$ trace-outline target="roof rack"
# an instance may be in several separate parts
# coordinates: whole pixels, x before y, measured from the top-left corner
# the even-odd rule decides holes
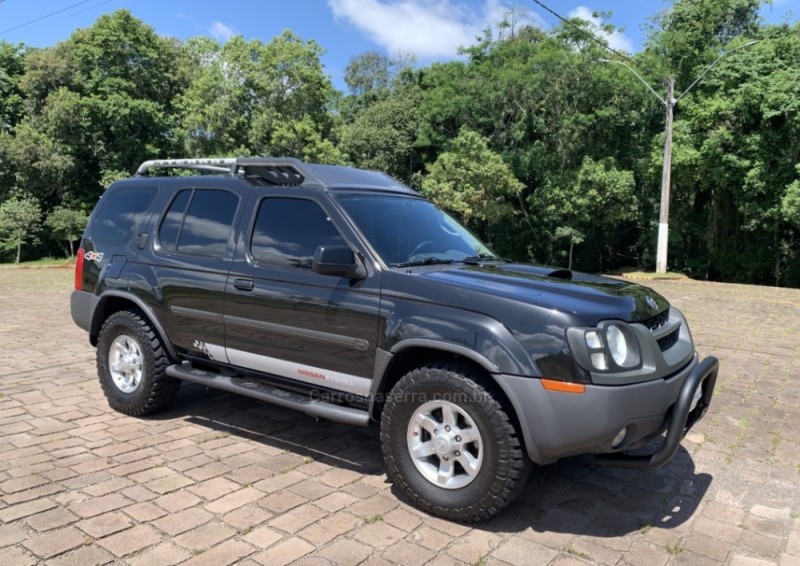
[[[169,168],[189,169],[217,173],[226,173],[232,175],[242,174],[246,176],[255,176],[271,184],[277,185],[296,186],[307,182],[324,185],[311,171],[305,163],[295,158],[281,157],[253,157],[249,158],[240,157],[236,158],[200,158],[153,160],[146,161],[140,165],[135,174],[137,176],[143,176],[152,169]]]

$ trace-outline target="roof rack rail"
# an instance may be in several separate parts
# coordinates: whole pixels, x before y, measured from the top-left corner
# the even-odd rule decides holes
[[[295,158],[281,157],[240,157],[236,158],[199,158],[152,160],[146,161],[140,165],[135,174],[137,176],[143,176],[152,169],[165,168],[175,168],[196,170],[234,175],[242,174],[246,176],[255,176],[270,184],[292,186],[300,185],[307,181],[321,186],[325,184],[314,175],[305,163]]]

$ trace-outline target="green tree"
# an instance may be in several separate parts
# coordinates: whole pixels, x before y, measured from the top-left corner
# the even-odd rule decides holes
[[[352,94],[356,96],[362,96],[371,92],[388,89],[391,83],[393,65],[391,60],[387,57],[374,51],[368,51],[351,58],[345,70],[344,80]]]
[[[566,226],[559,226],[555,232],[555,237],[561,239],[568,239],[569,243],[568,265],[568,269],[571,270],[572,266],[574,246],[583,243],[585,237],[584,233],[574,228]]]
[[[786,220],[794,224],[795,226],[800,227],[800,180],[795,180],[787,186],[786,191],[782,199],[781,206],[782,211]],[[800,163],[795,166],[799,176],[800,174]]]
[[[38,202],[32,198],[20,198],[14,197],[5,201],[0,207],[0,234],[2,238],[0,243],[6,250],[15,250],[15,263],[20,263],[21,251],[23,243],[31,238],[41,219],[41,209]]]
[[[413,84],[400,86],[387,93],[384,97],[370,104],[357,113],[353,121],[342,126],[340,146],[352,163],[359,167],[384,171],[409,182],[417,167],[421,166],[421,160],[417,159],[415,146],[418,134],[422,126],[422,119],[419,113],[419,107],[422,97],[419,88]]]
[[[512,204],[518,197],[523,187],[499,155],[489,149],[486,139],[465,127],[453,141],[449,150],[442,153],[429,168],[428,175],[422,180],[422,192],[440,206],[458,215],[464,223],[475,228],[485,237],[490,238],[496,233],[495,227],[514,215]],[[502,249],[507,242],[492,241]]]
[[[247,154],[275,155],[297,145],[286,140],[319,139],[318,148],[309,154],[323,157],[329,161],[337,158],[331,146],[333,121],[328,109],[334,93],[329,77],[325,74],[320,60],[323,50],[313,41],[304,41],[288,30],[265,44],[257,40],[247,41],[237,35],[223,45],[207,38],[193,39],[187,45],[193,64],[192,82],[178,101],[181,112],[181,135],[186,149],[190,155],[214,155]]]
[[[159,37],[153,29],[134,17],[127,10],[118,10],[112,14],[102,16],[90,27],[77,30],[68,40],[53,47],[31,52],[26,61],[28,67],[19,84],[26,98],[27,113],[17,128],[20,139],[15,143],[18,189],[41,198],[46,209],[55,207],[64,195],[77,202],[93,203],[101,193],[100,178],[108,171],[131,171],[146,159],[175,153],[173,100],[186,84],[184,50],[177,40]],[[41,178],[46,168],[47,178]]]
[[[648,40],[648,48],[669,61],[679,86],[687,87],[702,68],[715,59],[724,48],[736,37],[754,35],[758,29],[759,10],[762,4],[762,0],[675,0],[671,7],[664,10],[653,19],[656,25]]]
[[[635,184],[633,172],[618,169],[612,158],[599,161],[586,157],[572,182],[562,184],[550,183],[540,188],[533,200],[535,207],[541,211],[548,224],[556,227],[553,231],[556,238],[567,238],[570,244],[569,253],[571,269],[573,249],[574,245],[580,244],[589,236],[602,239],[604,234],[614,232],[619,224],[636,218],[638,205],[634,190]]]
[[[19,81],[25,70],[25,51],[22,45],[13,45],[4,41],[0,41],[0,132],[10,132],[22,117],[23,109],[23,97],[19,87]]]
[[[88,216],[85,212],[68,208],[63,206],[59,206],[52,211],[46,218],[45,223],[53,232],[55,236],[65,241],[67,252],[71,259],[74,255],[74,241],[79,238],[88,220]]]

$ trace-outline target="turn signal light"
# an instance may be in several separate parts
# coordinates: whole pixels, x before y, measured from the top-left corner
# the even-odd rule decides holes
[[[581,394],[585,392],[585,385],[581,383],[566,382],[562,381],[542,378],[540,381],[545,390],[557,392]]]

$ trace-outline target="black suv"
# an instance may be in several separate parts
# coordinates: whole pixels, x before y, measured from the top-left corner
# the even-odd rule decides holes
[[[358,425],[379,422],[388,475],[415,504],[432,513],[465,522],[490,517],[512,501],[522,488],[532,464],[547,464],[569,455],[592,453],[600,464],[639,468],[659,466],[672,458],[686,432],[707,411],[719,366],[713,357],[700,361],[683,315],[655,292],[630,282],[505,261],[451,217],[408,187],[382,173],[304,162],[289,158],[151,160],[140,167],[135,177],[114,183],[99,200],[81,242],[71,303],[72,317],[96,345],[99,380],[111,407],[130,416],[146,415],[172,401],[182,380],[243,394],[320,417]],[[155,168],[195,169],[197,175],[148,176]],[[654,454],[630,454],[664,434]]]

